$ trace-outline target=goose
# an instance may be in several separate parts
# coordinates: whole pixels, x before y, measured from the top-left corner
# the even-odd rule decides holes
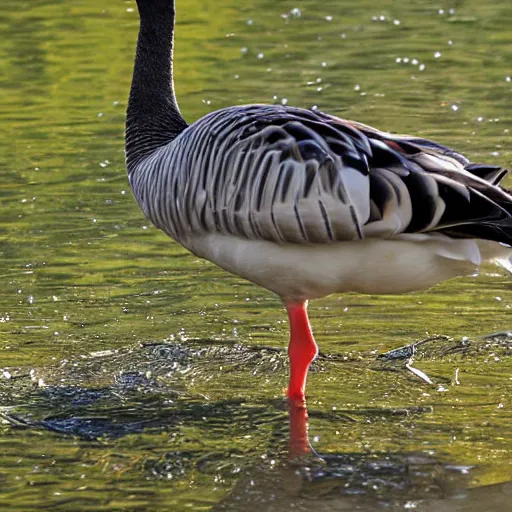
[[[402,293],[429,288],[445,280],[474,273],[483,262],[496,262],[512,272],[512,193],[498,184],[509,170],[498,166],[472,163],[465,156],[441,144],[419,137],[396,135],[319,111],[281,105],[257,104],[227,107],[210,113],[189,125],[181,115],[175,96],[173,77],[173,55],[175,16],[175,0],[137,0],[140,22],[132,82],[127,109],[125,139],[126,165],[131,189],[144,215],[157,227],[195,255],[276,294],[285,303],[291,334],[288,349],[290,372],[287,394],[290,402],[304,403],[308,368],[318,352],[307,314],[307,301],[336,293],[387,294]]]

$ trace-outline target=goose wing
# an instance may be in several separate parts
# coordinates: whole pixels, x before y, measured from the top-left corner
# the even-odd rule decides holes
[[[452,236],[489,239],[512,245],[512,195],[497,184],[507,171],[499,167],[474,164],[461,155],[446,147],[425,139],[397,136],[319,112],[286,107],[256,105],[226,109],[210,114],[191,126],[177,139],[171,156],[158,168],[175,167],[177,171],[164,180],[168,185],[162,197],[154,203],[164,205],[151,218],[157,225],[179,240],[191,232],[219,232],[252,239],[263,239],[281,243],[325,243],[370,238],[388,238],[404,233],[440,231]]]

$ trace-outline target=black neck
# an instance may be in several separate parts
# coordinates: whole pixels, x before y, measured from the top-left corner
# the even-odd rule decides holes
[[[188,126],[181,115],[175,98],[173,80],[173,40],[175,13],[174,0],[137,0],[140,16],[140,27],[137,45],[134,70],[127,111],[126,128],[126,157],[128,172],[132,172],[138,162],[159,147],[171,141]]]

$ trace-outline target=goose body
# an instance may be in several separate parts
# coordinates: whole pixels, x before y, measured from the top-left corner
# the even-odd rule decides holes
[[[451,149],[426,139],[393,135],[318,111],[275,105],[251,105],[230,107],[211,113],[188,126],[179,113],[172,85],[172,55],[174,16],[174,0],[137,0],[142,20],[127,118],[126,144],[128,174],[133,193],[149,221],[198,256],[208,260],[279,295],[287,307],[291,328],[290,354],[291,370],[289,398],[303,400],[307,370],[317,351],[306,314],[307,300],[347,291],[366,293],[400,293],[427,288],[447,279],[475,272],[483,261],[496,261],[511,270],[512,220],[512,195],[498,184],[508,171],[500,167],[476,164]]]
[[[446,279],[474,271],[485,258],[505,256],[506,248],[470,238],[454,238],[448,234],[460,232],[460,236],[482,229],[482,218],[508,219],[511,215],[498,201],[508,201],[508,194],[465,168],[499,179],[504,173],[499,167],[473,166],[463,157],[444,147],[420,139],[400,138],[317,112],[280,106],[251,105],[229,108],[211,113],[187,128],[169,144],[161,147],[140,163],[130,177],[132,188],[145,214],[154,224],[195,254],[274,292],[286,300],[296,301],[317,298],[337,292],[399,293],[426,288]],[[487,238],[500,238],[499,223],[487,226]],[[471,210],[471,202],[481,205]]]

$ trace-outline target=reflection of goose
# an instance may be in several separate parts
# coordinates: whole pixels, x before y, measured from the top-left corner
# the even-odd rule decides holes
[[[371,512],[383,510],[394,512],[412,509],[416,512],[478,512],[485,510],[496,512],[509,512],[512,492],[512,481],[472,488],[475,476],[473,471],[466,471],[464,467],[447,464],[423,454],[401,453],[379,457],[361,453],[333,454],[322,465],[316,464],[307,467],[280,465],[271,470],[265,465],[246,468],[234,486],[224,498],[212,508],[212,512],[236,512],[247,509],[256,512],[282,512],[292,510],[296,511],[335,512],[348,511]]]
[[[141,21],[126,127],[126,158],[130,182],[139,206],[153,223],[193,253],[278,294],[287,307],[291,330],[289,350],[291,372],[288,396],[303,401],[307,370],[317,351],[306,312],[307,300],[337,292],[398,293],[427,288],[443,280],[473,272],[483,260],[501,260],[510,270],[509,247],[512,243],[512,195],[497,184],[507,171],[498,167],[470,163],[465,157],[444,146],[419,138],[397,136],[320,112],[282,106],[254,105],[232,107],[211,113],[188,126],[179,111],[174,94],[172,54],[175,11],[173,0],[137,0]]]

